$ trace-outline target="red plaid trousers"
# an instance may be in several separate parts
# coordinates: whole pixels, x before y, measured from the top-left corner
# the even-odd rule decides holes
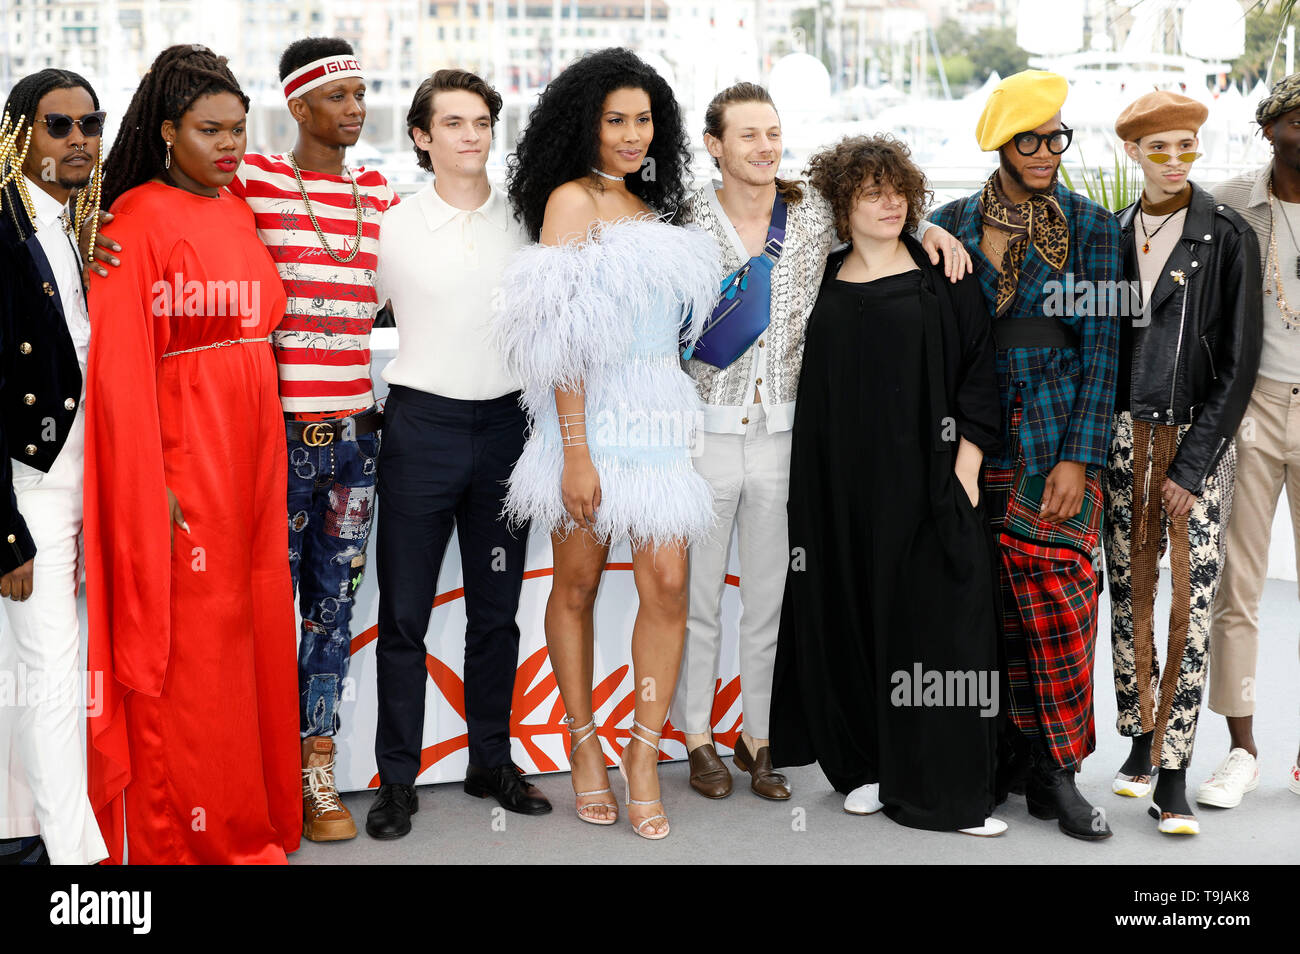
[[[1010,719],[1027,738],[1041,738],[1059,765],[1076,770],[1095,747],[1093,712],[1093,667],[1098,618],[1098,565],[1103,498],[1098,474],[1087,475],[1084,504],[1079,516],[1059,525],[1038,519],[1042,481],[1024,480],[1019,443],[1020,405],[1013,407],[1010,435],[1016,468],[985,468],[988,513],[998,539],[1002,629],[1006,659]]]

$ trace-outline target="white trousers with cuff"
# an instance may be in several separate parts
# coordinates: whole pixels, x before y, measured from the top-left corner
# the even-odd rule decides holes
[[[0,839],[41,835],[52,864],[95,864],[108,854],[89,801],[83,731],[86,707],[101,697],[92,678],[88,681],[79,657],[80,637],[77,602],[79,580],[84,450],[84,416],[79,408],[65,444],[46,475],[25,469],[14,477],[15,498],[38,550],[34,562],[32,595],[25,601],[2,600],[6,624],[0,634],[0,678],[12,681],[13,696],[0,701]]]

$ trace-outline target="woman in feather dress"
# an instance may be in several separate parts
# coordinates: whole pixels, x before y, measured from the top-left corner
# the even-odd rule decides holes
[[[687,548],[713,521],[711,490],[690,464],[690,447],[700,402],[679,361],[679,334],[695,337],[718,296],[719,252],[713,239],[697,228],[670,224],[683,199],[689,150],[680,112],[667,83],[626,49],[589,54],[566,69],[541,95],[510,168],[509,196],[535,245],[523,248],[508,270],[495,326],[507,365],[522,381],[533,430],[511,478],[505,509],[511,518],[551,529],[555,577],[544,620],[548,649],[568,716],[571,760],[578,818],[593,824],[613,825],[618,813],[595,726],[592,699],[595,597],[611,545],[629,540],[639,604],[632,640],[635,697],[634,722],[618,766],[625,779],[630,822],[638,835],[659,840],[670,831],[657,788],[658,741],[675,685],[685,633],[687,598]]]

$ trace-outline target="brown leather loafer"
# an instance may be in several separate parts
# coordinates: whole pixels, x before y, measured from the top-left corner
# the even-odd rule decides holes
[[[706,797],[716,799],[728,796],[732,790],[732,776],[718,755],[712,743],[708,743],[694,749],[689,753],[690,775],[690,784],[693,789]]]
[[[762,746],[755,755],[750,753],[742,736],[736,741],[734,759],[738,768],[751,774],[751,790],[759,796],[774,800],[784,800],[791,798],[791,790],[785,776],[773,770],[769,746]]]

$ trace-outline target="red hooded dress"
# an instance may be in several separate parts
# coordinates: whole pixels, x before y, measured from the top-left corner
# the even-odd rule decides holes
[[[212,199],[152,181],[125,193],[113,205],[114,220],[105,231],[122,244],[122,266],[93,279],[89,296],[92,337],[87,374],[85,526],[90,672],[103,674],[103,692],[89,710],[90,797],[114,863],[122,862],[124,833],[131,863],[281,863],[298,847],[302,823],[295,634],[285,510],[287,459],[274,356],[266,341],[204,347],[240,339],[265,339],[281,320],[285,305],[283,285],[246,204],[224,191]],[[189,530],[177,527],[170,546],[167,488],[176,495]]]

